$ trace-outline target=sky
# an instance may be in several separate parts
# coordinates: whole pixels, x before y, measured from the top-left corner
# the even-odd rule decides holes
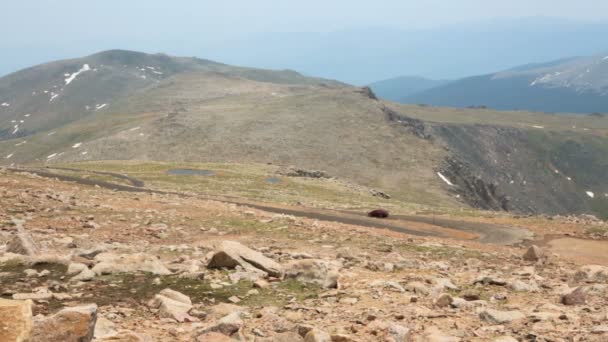
[[[542,16],[584,21],[608,21],[608,0],[413,0],[312,0],[300,1],[278,0],[100,0],[0,0],[0,28],[1,36],[0,75],[34,64],[50,60],[74,57],[107,49],[118,48],[204,57],[205,53],[201,48],[226,41],[245,39],[249,36],[262,33],[301,32],[329,32],[350,29],[373,28],[387,28],[411,30],[444,27],[456,24],[475,23],[500,19]]]
[[[0,25],[2,32],[14,32],[10,40],[23,40],[42,41],[55,37],[79,39],[88,36],[92,38],[109,37],[126,34],[150,39],[159,34],[176,33],[185,35],[204,32],[203,39],[221,39],[228,35],[243,35],[253,32],[329,31],[357,27],[370,27],[426,28],[465,22],[498,18],[539,16],[568,18],[580,20],[595,20],[608,19],[608,1],[602,0],[448,0],[364,0],[317,0],[297,1],[275,0],[171,0],[110,0],[96,1],[74,0],[2,0],[2,19]]]

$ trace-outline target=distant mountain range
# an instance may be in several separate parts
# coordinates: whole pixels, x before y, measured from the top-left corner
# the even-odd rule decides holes
[[[608,22],[589,22],[540,17],[517,19],[501,19],[425,29],[371,28],[354,28],[331,32],[250,33],[246,36],[212,41],[214,34],[193,31],[187,44],[182,44],[184,36],[167,30],[151,39],[143,39],[134,32],[124,32],[117,36],[106,36],[103,30],[74,44],[74,37],[70,35],[59,36],[37,31],[35,41],[24,45],[22,37],[9,35],[3,38],[0,59],[0,75],[43,62],[86,54],[106,48],[122,47],[152,52],[161,51],[183,56],[200,56],[230,64],[269,69],[291,69],[306,75],[313,75],[361,86],[400,75],[418,75],[433,79],[457,79],[468,76],[485,74],[532,62],[541,62],[569,56],[588,56],[607,49]]]
[[[562,113],[566,112],[587,114],[596,113],[608,113],[608,55],[572,58],[540,64],[530,64],[505,71],[447,82],[413,78],[400,78],[411,82],[402,84],[392,79],[372,84],[372,88],[382,97],[404,103],[413,103],[439,106],[480,108],[485,107],[501,110],[520,110]],[[417,88],[422,89],[416,93],[411,90]],[[434,83],[440,85],[432,87]]]

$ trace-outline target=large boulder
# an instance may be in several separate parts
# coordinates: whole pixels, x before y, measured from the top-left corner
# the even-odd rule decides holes
[[[32,336],[31,342],[46,342],[51,341],[74,342],[89,342],[93,339],[97,315],[97,305],[92,304],[76,307],[66,308],[51,316],[37,319],[34,320]]]
[[[101,253],[94,258],[98,262],[92,269],[93,272],[98,275],[106,274],[121,273],[146,272],[159,275],[166,275],[171,273],[157,257],[145,253],[127,254]]]
[[[305,283],[317,284],[325,288],[337,288],[338,286],[339,270],[341,266],[339,263],[316,259],[307,259],[301,260],[294,261],[285,266],[286,271],[284,276],[287,278],[292,278],[300,282]]]
[[[281,278],[283,275],[283,268],[280,264],[258,252],[251,249],[237,242],[231,241],[223,241],[220,245],[218,249],[213,255],[207,265],[208,268],[227,268],[232,269],[240,266],[247,270],[252,270],[257,269],[265,272],[270,276]]]
[[[0,299],[0,341],[13,342],[24,342],[29,341],[32,330],[32,318],[31,301],[19,301]]]
[[[579,287],[572,290],[570,290],[562,295],[560,300],[562,304],[570,306],[575,305],[584,305],[586,302],[586,295],[583,287]]]
[[[151,307],[159,310],[159,316],[162,318],[169,318],[179,322],[193,322],[199,320],[188,314],[192,307],[192,303],[189,297],[179,292],[169,289],[164,289],[152,300],[147,304]]]
[[[8,244],[6,248],[6,252],[30,256],[38,255],[39,250],[30,234],[23,230],[18,232],[12,240]]]

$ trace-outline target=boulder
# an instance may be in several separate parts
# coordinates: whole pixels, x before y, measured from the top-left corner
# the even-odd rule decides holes
[[[15,342],[24,342],[29,341],[32,330],[32,318],[31,301],[24,301],[6,300],[0,298],[0,341]]]
[[[516,311],[502,311],[490,309],[484,309],[479,315],[481,319],[494,324],[505,324],[510,323],[514,321],[520,320],[525,318],[525,315],[520,311],[514,310]]]
[[[88,268],[84,268],[81,272],[70,279],[72,281],[91,281],[96,275],[96,273],[90,269]]]
[[[372,334],[382,338],[378,339],[382,341],[401,342],[408,342],[412,339],[411,330],[401,325],[391,322],[381,321],[379,320],[375,320],[369,324],[368,328]]]
[[[98,263],[93,267],[92,271],[97,275],[118,273],[146,272],[159,275],[166,275],[171,273],[157,257],[143,253],[127,254],[101,253],[96,256],[95,259]]]
[[[285,266],[285,278],[292,278],[303,283],[307,283],[316,284],[325,288],[338,288],[338,283],[340,264],[336,262],[331,262],[318,259],[307,259],[301,260],[294,261]]]
[[[6,252],[30,256],[34,256],[38,254],[39,250],[30,234],[23,230],[20,230],[15,236],[8,244],[6,248]]]
[[[452,296],[448,294],[444,293],[445,294],[442,294],[435,299],[434,304],[436,307],[443,308],[448,307],[452,304],[454,300]]]
[[[544,254],[543,250],[539,247],[535,245],[531,245],[523,256],[523,260],[532,262],[536,262],[541,260],[543,258]]]
[[[258,252],[251,249],[237,242],[231,241],[223,241],[220,245],[218,249],[213,255],[209,261],[207,267],[210,268],[227,268],[232,269],[240,266],[247,270],[253,270],[257,269],[266,272],[268,275],[279,278],[283,276],[283,268],[280,264]]]
[[[561,296],[561,302],[562,304],[570,306],[575,305],[584,305],[586,302],[586,297],[584,289],[581,287],[579,287],[569,291]]]
[[[304,342],[331,342],[331,336],[326,332],[315,328],[311,330],[306,334],[304,338]]]
[[[148,306],[159,310],[159,316],[162,318],[169,318],[179,322],[191,322],[198,321],[198,319],[189,315],[189,312],[192,308],[192,303],[189,297],[179,292],[169,289],[164,289],[151,300],[148,304]]]
[[[231,336],[237,333],[243,326],[243,322],[240,317],[241,316],[240,312],[235,312],[224,317],[217,321],[212,323],[198,332],[198,336],[210,333],[220,333],[227,336]]]
[[[580,268],[576,273],[574,277],[575,281],[579,282],[596,283],[604,283],[608,282],[608,267],[603,266],[599,265],[585,265]]]
[[[75,307],[66,308],[51,316],[37,319],[34,320],[32,336],[31,342],[46,342],[51,341],[74,342],[89,342],[93,339],[97,315],[97,305],[93,304]]]

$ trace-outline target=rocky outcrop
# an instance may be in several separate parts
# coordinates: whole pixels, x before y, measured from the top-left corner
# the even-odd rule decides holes
[[[404,115],[398,113],[392,109],[385,106],[382,106],[382,111],[386,114],[389,121],[398,123],[406,127],[416,136],[422,139],[429,140],[432,138],[429,127],[422,121],[417,119],[411,118]]]

